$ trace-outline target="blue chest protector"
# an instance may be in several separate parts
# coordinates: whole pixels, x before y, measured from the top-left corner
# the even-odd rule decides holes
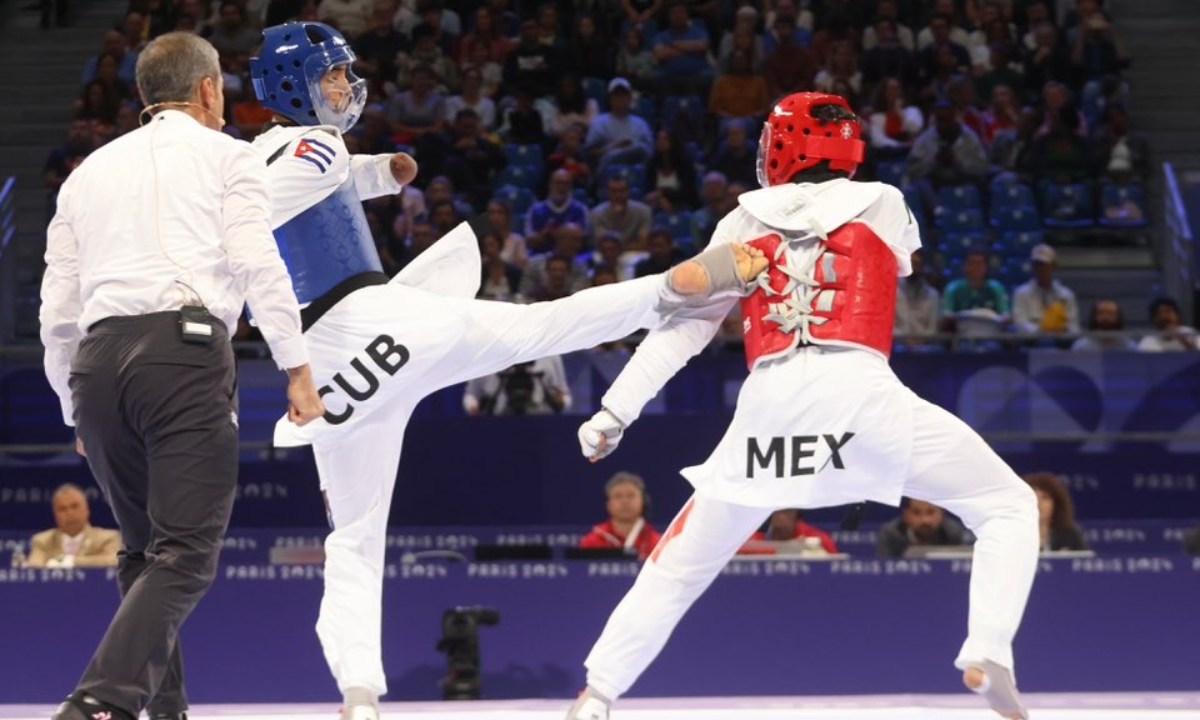
[[[279,250],[291,277],[296,296],[301,304],[311,303],[351,276],[369,272],[382,272],[382,266],[360,199],[355,191],[352,179],[348,179],[330,195],[302,212],[274,231]]]

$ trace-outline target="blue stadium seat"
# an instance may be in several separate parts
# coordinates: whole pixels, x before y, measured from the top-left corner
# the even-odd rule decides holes
[[[903,180],[907,165],[905,160],[880,161],[876,167],[876,177],[878,181],[899,187]]]
[[[982,230],[961,232],[948,232],[944,233],[938,245],[938,249],[946,258],[962,258],[973,248],[981,246],[988,247],[987,236]]]
[[[584,94],[587,98],[594,99],[601,108],[606,108],[607,85],[605,80],[597,77],[584,77],[581,82]]]
[[[982,210],[983,206],[978,189],[972,185],[962,185],[960,186],[945,186],[938,189],[937,200],[939,206],[950,212],[973,209]]]
[[[633,106],[632,112],[643,119],[653,127],[657,124],[658,116],[658,109],[657,104],[653,96],[646,95],[642,95],[638,97]]]
[[[1004,259],[998,268],[992,270],[989,276],[1005,285],[1010,291],[1028,280],[1031,272],[1031,262],[1028,258],[1010,257]]]
[[[1002,207],[1019,207],[1032,206],[1036,204],[1035,194],[1029,185],[1015,181],[1001,184],[993,184],[991,191],[991,204],[993,208]]]
[[[542,171],[545,167],[545,158],[542,146],[537,144],[528,144],[524,145],[514,144],[509,144],[504,147],[508,165],[518,165],[537,168]]]
[[[601,190],[605,192],[608,179],[614,177],[624,177],[629,181],[631,188],[636,190],[639,194],[644,193],[646,185],[645,168],[641,165],[624,165],[614,164],[606,167],[599,180]]]
[[[935,219],[936,226],[944,231],[951,232],[960,232],[974,230],[982,230],[984,226],[982,212],[978,209],[961,209],[956,211],[943,211],[938,213]]]
[[[671,213],[663,213],[657,214],[654,218],[653,224],[655,228],[662,228],[670,231],[673,238],[679,239],[690,235],[692,213],[684,210]]]
[[[542,171],[535,167],[509,164],[499,173],[496,179],[497,185],[508,185],[525,188],[539,187],[542,179]]]
[[[416,151],[415,146],[401,143],[395,146],[395,152],[407,154],[415,158]]]
[[[1062,185],[1048,183],[1042,190],[1041,198],[1043,213],[1043,224],[1050,228],[1073,229],[1088,228],[1094,225],[1093,203],[1090,190],[1084,184]]]
[[[1121,185],[1109,182],[1103,185],[1101,192],[1101,207],[1099,215],[1099,224],[1104,227],[1119,228],[1141,228],[1149,225],[1148,212],[1144,188],[1139,184]]]
[[[577,187],[572,190],[572,197],[582,203],[589,208],[593,206],[595,202],[586,188],[581,188]]]
[[[662,127],[668,129],[673,128],[681,115],[687,116],[689,122],[695,123],[697,127],[702,123],[705,110],[705,106],[699,98],[691,96],[669,96],[664,99],[661,116],[662,120]]]
[[[993,249],[997,254],[1005,257],[1020,258],[1028,258],[1031,251],[1034,246],[1045,242],[1044,234],[1039,228],[1028,231],[1009,231],[1001,233],[999,244]]]
[[[526,187],[519,187],[511,185],[501,185],[493,192],[492,199],[504,202],[510,209],[514,225],[518,227],[523,226],[525,215],[536,200],[532,191]]]
[[[993,227],[1002,232],[1027,231],[1039,230],[1041,226],[1039,214],[1035,205],[994,205],[990,217],[990,222]]]

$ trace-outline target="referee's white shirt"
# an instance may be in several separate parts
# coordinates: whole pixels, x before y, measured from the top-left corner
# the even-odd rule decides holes
[[[207,128],[182,111],[167,110],[156,115],[150,123],[105,145],[87,157],[60,188],[56,213],[49,226],[40,318],[47,377],[61,400],[65,423],[73,426],[73,409],[68,382],[71,362],[79,343],[89,327],[102,319],[174,310],[200,301],[234,333],[243,306],[247,301],[279,367],[293,368],[308,363],[296,296],[271,232],[271,212],[265,164],[249,144]]]

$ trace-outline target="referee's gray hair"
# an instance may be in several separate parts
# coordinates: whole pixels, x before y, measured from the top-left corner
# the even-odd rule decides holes
[[[56,488],[56,489],[52,495],[52,503],[63,493],[73,491],[78,493],[84,497],[85,501],[87,500],[86,492],[78,485],[71,483],[65,483]]]
[[[206,40],[188,32],[172,32],[160,36],[152,41],[140,52],[136,64],[136,84],[144,104],[148,106],[160,103],[185,102],[191,100],[200,82],[206,77],[218,81],[221,74],[218,51]]]
[[[606,496],[610,493],[612,489],[619,485],[628,484],[635,486],[644,496],[646,491],[645,482],[641,477],[635,474],[627,472],[618,472],[609,479],[605,485],[605,492]]]

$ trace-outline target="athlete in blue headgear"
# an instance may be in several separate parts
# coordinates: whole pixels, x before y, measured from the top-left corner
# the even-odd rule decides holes
[[[255,140],[271,175],[275,234],[303,309],[302,318],[315,380],[329,412],[295,433],[290,422],[276,425],[276,446],[312,445],[332,527],[326,541],[325,592],[316,629],[329,665],[344,697],[343,720],[373,720],[378,717],[378,697],[387,691],[381,656],[381,599],[387,521],[405,427],[417,402],[438,389],[542,357],[587,348],[688,314],[685,296],[747,292],[749,282],[767,265],[760,252],[728,245],[677,266],[667,273],[585,291],[552,303],[521,305],[473,300],[482,279],[478,239],[465,222],[421,254],[391,282],[385,277],[360,202],[396,191],[416,176],[416,165],[408,155],[350,156],[341,137],[361,112],[366,88],[349,70],[355,56],[339,33],[320,23],[293,23],[266,29],[261,56],[250,61],[255,94],[281,123]]]

